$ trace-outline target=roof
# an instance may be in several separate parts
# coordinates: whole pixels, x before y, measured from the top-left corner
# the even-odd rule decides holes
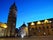
[[[53,19],[53,18],[48,18],[50,19],[46,19],[47,20],[52,21]],[[41,22],[43,22],[45,19],[43,20],[38,20]],[[35,23],[39,22],[37,21],[32,21]],[[27,23],[29,24],[33,22],[31,22]]]
[[[17,8],[15,2],[11,5],[10,9],[16,8],[15,9],[17,12]]]
[[[24,22],[22,26],[21,24],[21,27],[26,27],[25,23]]]

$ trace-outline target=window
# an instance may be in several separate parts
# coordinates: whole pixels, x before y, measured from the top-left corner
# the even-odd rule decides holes
[[[53,28],[53,26],[50,27]]]
[[[34,28],[31,29],[34,30]]]
[[[34,35],[36,35],[36,32],[34,32]]]
[[[43,28],[44,29],[45,29],[44,25]]]
[[[41,29],[41,27],[38,28]]]
[[[41,32],[39,29],[38,32]]]
[[[52,30],[53,32],[53,29]]]
[[[50,26],[47,26],[47,30],[49,27]]]
[[[15,26],[15,23],[12,24]]]

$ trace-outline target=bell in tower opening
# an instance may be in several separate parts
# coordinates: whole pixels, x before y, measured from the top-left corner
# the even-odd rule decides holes
[[[8,17],[7,24],[8,28],[7,29],[7,36],[15,36],[15,32],[16,24],[16,17],[17,13],[16,15],[17,9],[15,3],[12,5],[11,5]]]

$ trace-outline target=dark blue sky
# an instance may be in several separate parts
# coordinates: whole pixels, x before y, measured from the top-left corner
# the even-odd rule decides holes
[[[35,21],[49,18],[53,18],[53,0],[15,0],[16,5],[18,10],[17,13],[17,22],[16,26],[17,28],[21,26],[23,23],[24,21],[26,23]],[[7,23],[7,20],[10,6],[14,3],[14,0],[0,0],[0,22]]]

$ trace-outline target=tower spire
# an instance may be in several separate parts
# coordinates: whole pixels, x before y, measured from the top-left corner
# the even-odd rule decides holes
[[[15,9],[17,11],[16,3],[15,2],[11,5],[10,10],[12,9]]]

